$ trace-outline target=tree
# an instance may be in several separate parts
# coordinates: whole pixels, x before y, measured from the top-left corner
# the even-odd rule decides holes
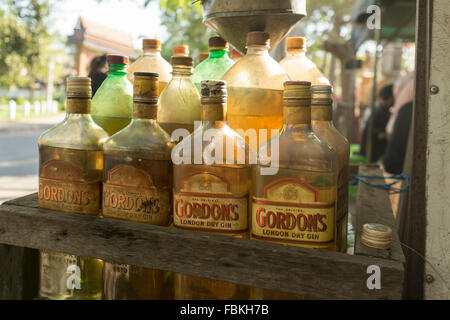
[[[162,54],[167,60],[172,54],[171,48],[176,45],[189,44],[191,52],[191,56],[197,57],[200,52],[208,51],[208,39],[215,34],[202,23],[202,8],[199,1],[194,2],[193,0],[160,0],[161,19],[162,25],[166,27],[169,37],[165,42]]]
[[[0,0],[4,3],[0,7],[1,26],[0,31],[0,86],[9,87],[13,85],[23,86],[33,88],[36,82],[45,82],[47,74],[47,68],[49,56],[54,53],[51,48],[52,36],[48,30],[48,20],[50,12],[49,0]]]

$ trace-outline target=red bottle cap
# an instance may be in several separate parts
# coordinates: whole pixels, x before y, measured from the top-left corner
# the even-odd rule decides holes
[[[128,56],[119,55],[115,54],[108,54],[107,57],[107,63],[110,64],[120,64],[127,65],[129,64],[129,60]]]

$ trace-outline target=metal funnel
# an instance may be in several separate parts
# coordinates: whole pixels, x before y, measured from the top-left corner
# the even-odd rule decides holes
[[[246,53],[246,37],[248,32],[253,31],[265,31],[269,33],[271,38],[271,47],[273,47],[281,41],[299,20],[301,20],[306,14],[306,0],[202,0],[204,23],[233,45],[236,49],[242,53]]]

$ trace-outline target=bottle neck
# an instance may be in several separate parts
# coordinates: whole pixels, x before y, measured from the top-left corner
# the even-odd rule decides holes
[[[82,98],[80,97],[78,98],[67,98],[66,103],[66,112],[68,115],[73,114],[90,114],[91,99],[87,97]]]
[[[153,48],[154,49],[150,49],[146,48],[148,49],[143,49],[143,56],[156,56],[160,57],[161,55],[161,49],[157,49]]]
[[[313,101],[311,108],[311,120],[314,121],[328,122],[332,122],[332,105],[330,104],[315,104]]]
[[[133,119],[148,120],[155,120],[157,116],[157,111],[158,107],[157,103],[151,102],[153,103],[147,102],[138,101],[134,101],[133,106]]]
[[[305,56],[306,54],[306,50],[302,49],[291,49],[287,50],[287,55],[290,56]]]
[[[309,99],[290,99],[288,100],[284,100],[283,115],[283,120],[284,124],[289,125],[300,125],[306,129],[304,130],[311,130],[311,108]]]
[[[215,50],[210,50],[210,54],[209,58],[214,59],[220,58],[224,57],[227,53],[228,51],[225,49],[213,49]]]
[[[247,53],[246,55],[269,55],[268,50],[269,49],[267,46],[255,45],[251,45],[253,46],[248,46]]]
[[[108,73],[109,75],[118,76],[126,76],[127,72],[127,65],[121,64],[109,64],[109,68]]]
[[[224,110],[226,110],[226,100],[220,99],[214,99],[202,97],[201,104],[202,102],[201,121],[211,123],[220,122],[224,122]]]
[[[172,73],[173,77],[190,77],[192,74],[192,67],[189,66],[185,66],[175,65],[174,64]]]

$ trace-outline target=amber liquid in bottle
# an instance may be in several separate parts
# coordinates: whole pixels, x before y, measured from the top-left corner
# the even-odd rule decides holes
[[[157,74],[139,72],[134,74],[134,93],[133,118],[130,125],[107,140],[104,145],[104,154],[105,170],[103,186],[103,205],[102,212],[105,217],[163,226],[169,226],[172,221],[172,164],[170,158],[170,154],[172,146],[169,135],[157,124],[156,119],[158,92]],[[105,298],[113,300],[132,299],[146,300],[171,298],[172,278],[171,273],[160,270],[154,270],[141,267],[106,262],[104,286],[105,290]]]
[[[311,248],[334,251],[335,245],[336,175],[335,152],[323,141],[314,134],[311,127],[311,95],[309,82],[286,82],[284,96],[283,129],[278,137],[279,147],[279,163],[275,163],[266,155],[274,153],[271,142],[259,149],[259,163],[253,169],[252,188],[253,192],[251,237],[255,239]],[[251,295],[255,299],[311,299],[295,295],[285,294],[281,292],[254,288]],[[264,174],[263,170],[267,168],[267,160],[278,169],[278,173],[270,175]]]
[[[258,147],[271,138],[271,129],[282,129],[283,118],[282,108],[275,106],[282,106],[283,90],[260,89],[254,88],[240,88],[230,87],[227,112],[227,121],[230,127],[234,130],[243,129],[244,133],[249,129],[255,129],[258,139]],[[259,137],[259,130],[267,129],[267,136]],[[247,138],[246,142],[251,146],[251,142]]]
[[[86,258],[78,257],[74,255],[45,251],[40,251],[40,263],[41,269],[40,276],[39,297],[44,298],[63,300],[98,300],[102,299],[103,285],[103,261],[99,259]],[[81,285],[77,289],[77,283]]]
[[[102,145],[107,136],[106,132],[94,123],[89,113],[89,109],[91,93],[90,79],[83,77],[70,77],[67,81],[67,115],[63,122],[51,128],[42,134],[39,139],[39,207],[47,209],[96,216],[100,214],[101,202],[101,183],[103,175],[103,156]],[[102,299],[103,261],[98,259],[78,257],[73,255],[46,251],[40,251],[40,294],[41,298],[58,299]]]
[[[312,86],[312,105],[311,112],[312,122],[311,120],[312,127],[317,136],[330,145],[336,152],[337,159],[338,183],[336,218],[336,239],[337,251],[346,253],[347,245],[347,232],[348,210],[348,196],[349,162],[350,146],[347,140],[335,127],[332,121],[332,86]]]
[[[243,238],[248,238],[248,202],[251,180],[251,168],[246,161],[237,162],[237,158],[226,158],[230,156],[224,151],[223,165],[212,161],[212,165],[207,165],[203,156],[200,164],[184,164],[174,165],[174,223],[175,227],[194,231],[207,232]],[[202,138],[204,132],[209,129],[214,129],[218,130],[213,143],[222,140],[224,147],[226,139],[234,139],[234,155],[238,155],[237,148],[242,151],[241,155],[245,155],[245,141],[223,121],[223,111],[225,107],[226,91],[225,83],[221,81],[202,81],[202,126],[196,129],[190,137],[194,141]],[[248,299],[250,295],[250,287],[176,273],[174,276],[175,280],[175,299]],[[191,148],[191,163],[193,163],[196,150],[188,140],[184,140],[175,147],[174,152],[177,153],[180,149]],[[209,142],[203,142],[203,150],[208,150]],[[232,164],[225,164],[227,159],[232,160]]]

